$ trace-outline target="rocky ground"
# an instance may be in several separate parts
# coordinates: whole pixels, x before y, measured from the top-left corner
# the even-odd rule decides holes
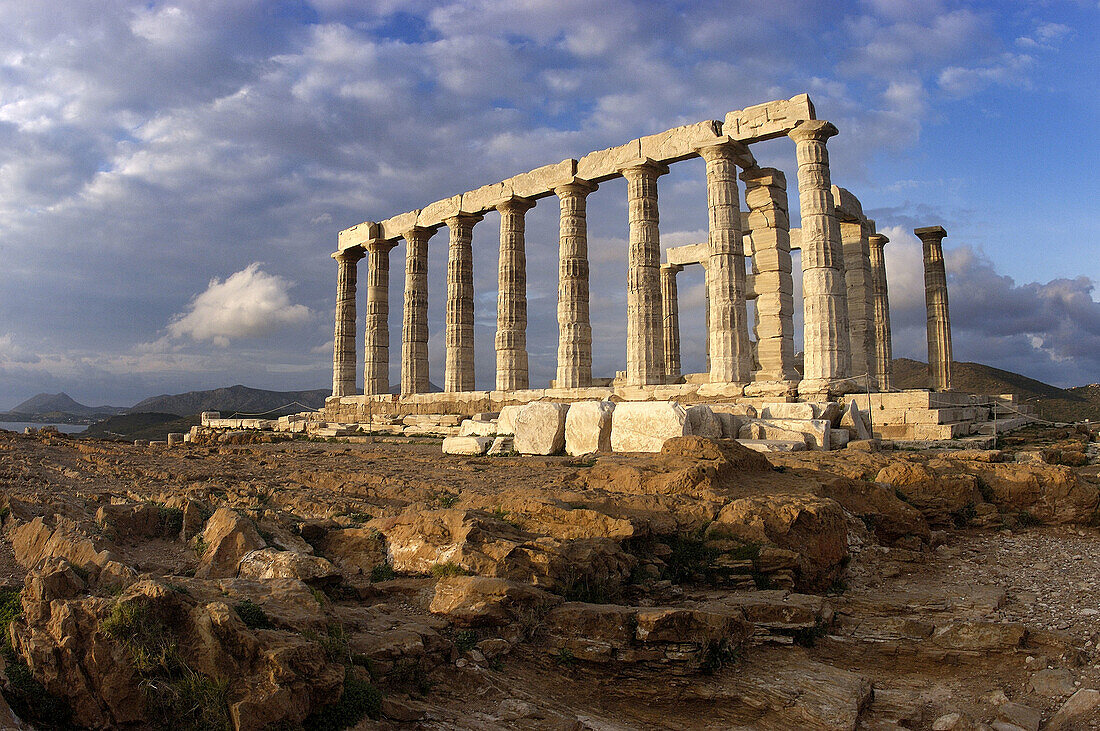
[[[156,448],[0,432],[0,621],[9,626],[3,645],[1,727],[243,729],[429,728],[1074,729],[1100,728],[1100,529],[1096,434],[1049,428],[1007,438],[1003,451],[920,452],[856,449],[762,456],[732,443],[689,437],[670,441],[659,455],[609,455],[596,458],[442,457],[438,443],[337,444],[300,441]]]

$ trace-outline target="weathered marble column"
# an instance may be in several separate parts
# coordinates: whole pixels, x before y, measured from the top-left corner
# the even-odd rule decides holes
[[[527,198],[512,197],[496,206],[501,216],[498,269],[497,328],[495,343],[497,364],[496,373],[496,389],[501,390],[519,390],[529,388],[528,354],[526,344],[527,310],[525,240],[525,214],[535,203]]]
[[[887,391],[891,389],[892,362],[892,341],[889,309],[888,286],[884,255],[884,245],[890,241],[887,236],[873,232],[868,238],[869,250],[873,287],[873,304],[876,352],[875,363],[875,371],[880,391]]]
[[[583,388],[591,385],[592,347],[589,301],[589,265],[587,241],[586,196],[597,189],[597,184],[575,178],[573,182],[553,189],[560,202],[559,246],[559,268],[557,314],[559,333],[555,385],[559,388]]]
[[[427,278],[428,240],[435,233],[433,229],[413,228],[403,234],[406,244],[405,285],[403,310],[401,390],[402,394],[424,393],[429,390],[428,328],[427,310],[428,306],[428,295]]]
[[[790,243],[788,202],[785,175],[775,168],[754,168],[742,172],[741,179],[745,182],[749,224],[751,233],[757,331],[756,351],[760,369],[753,374],[753,382],[746,389],[746,395],[783,396],[793,394],[799,380],[794,357],[794,309],[792,263]]]
[[[682,266],[671,264],[662,264],[660,268],[660,282],[662,306],[663,338],[663,346],[666,374],[675,379],[681,375],[679,315],[678,310],[678,296],[676,275],[683,270]]]
[[[365,255],[361,247],[354,247],[332,254],[338,265],[333,360],[333,396],[345,396],[354,395],[356,391],[356,303],[357,263]]]
[[[698,149],[706,165],[709,231],[709,259],[707,264],[709,372],[711,382],[747,384],[751,374],[751,356],[745,295],[745,258],[737,186],[738,162],[751,160],[747,147],[735,142],[728,142]]]
[[[795,140],[798,165],[798,183],[801,218],[801,249],[804,319],[804,375],[799,387],[799,394],[821,396],[852,390],[855,386],[848,381],[850,358],[849,352],[847,298],[840,231],[835,215],[826,141],[838,131],[831,123],[821,120],[801,122],[788,136]]]
[[[939,391],[952,389],[952,347],[947,286],[942,247],[942,240],[948,233],[940,226],[916,228],[914,232],[923,242],[929,366],[932,389]]]
[[[664,351],[659,278],[660,251],[657,177],[668,172],[666,165],[646,159],[625,167],[620,171],[627,181],[628,197],[629,234],[627,296],[627,353],[626,376],[628,385],[662,384],[665,379]]]
[[[474,391],[474,329],[473,298],[474,294],[472,260],[472,229],[474,224],[481,220],[482,216],[461,214],[444,220],[450,231],[448,269],[448,284],[446,318],[446,355],[444,381],[444,392]]]
[[[364,395],[389,394],[389,290],[390,252],[397,243],[392,241],[374,241],[366,245],[368,252],[368,272],[366,310],[364,376]]]
[[[867,374],[873,388],[877,388],[875,333],[873,314],[873,291],[868,238],[871,230],[867,220],[857,222],[840,222],[846,286],[849,327],[849,341],[851,364],[850,375],[854,378]],[[863,379],[859,379],[859,386],[865,386]]]

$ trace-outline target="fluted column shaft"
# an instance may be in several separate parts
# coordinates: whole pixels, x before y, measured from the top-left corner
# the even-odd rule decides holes
[[[748,155],[745,146],[730,142],[699,149],[706,165],[709,231],[708,237],[709,257],[707,269],[709,374],[711,382],[732,383],[748,383],[751,372],[751,359],[745,295],[745,265],[737,184],[737,160]]]
[[[801,256],[803,275],[804,339],[804,375],[798,392],[817,395],[840,391],[850,386],[844,380],[848,375],[850,365],[846,284],[843,271],[843,256],[839,226],[835,214],[826,140],[838,132],[830,122],[816,120],[801,123],[788,134],[796,143],[802,235]]]
[[[589,265],[587,241],[586,196],[598,187],[594,184],[580,179],[554,189],[560,203],[559,242],[559,268],[557,314],[559,334],[555,385],[559,388],[578,388],[591,386],[592,350],[589,299]]]
[[[333,358],[333,396],[345,396],[354,395],[356,391],[356,307],[357,263],[364,255],[361,248],[353,248],[332,254],[338,265]]]
[[[659,384],[664,382],[665,366],[659,278],[660,250],[657,178],[668,171],[667,166],[647,161],[626,168],[621,171],[627,182],[628,194],[629,233],[627,285],[627,356],[626,373],[627,383],[631,385]]]
[[[680,338],[677,283],[676,276],[683,269],[682,265],[664,264],[660,268],[660,282],[662,306],[663,338],[663,349],[667,375],[674,378],[681,375]]]
[[[474,336],[472,246],[472,228],[482,216],[460,215],[445,220],[450,232],[448,267],[448,283],[446,317],[446,356],[444,380],[444,392],[474,391]]]
[[[428,330],[427,310],[428,305],[427,268],[428,260],[428,240],[435,231],[422,228],[414,228],[402,235],[406,241],[405,283],[403,313],[401,390],[402,394],[424,393],[429,390]]]
[[[526,344],[527,310],[525,241],[525,214],[534,204],[529,199],[512,198],[497,206],[501,216],[498,270],[497,330],[495,340],[497,365],[496,374],[496,389],[501,390],[516,390],[529,388],[528,367],[528,356]]]
[[[880,391],[886,391],[891,389],[892,359],[892,339],[890,323],[888,286],[884,255],[884,246],[890,240],[884,235],[875,233],[868,237],[869,251],[873,288],[873,311],[876,353],[875,362],[875,373]]]
[[[867,221],[861,222],[840,222],[843,252],[849,325],[849,341],[851,364],[850,376],[856,377],[866,374],[870,378],[872,387],[877,389],[875,333],[873,310],[873,289],[868,238],[871,229]]]
[[[952,348],[946,275],[941,241],[946,235],[946,231],[939,226],[914,229],[915,233],[923,242],[929,364],[932,388],[939,391],[952,389]]]
[[[776,391],[786,391],[799,380],[794,357],[794,306],[789,214],[785,174],[775,168],[753,168],[740,175],[746,186],[746,201],[753,252],[752,256],[754,280],[758,370],[753,376],[754,383],[776,384]],[[745,393],[755,390],[750,387]]]
[[[364,360],[364,395],[389,394],[389,292],[390,252],[396,243],[379,241],[368,244],[368,268]]]

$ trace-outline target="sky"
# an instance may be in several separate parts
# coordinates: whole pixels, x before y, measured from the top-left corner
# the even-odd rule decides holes
[[[0,410],[40,392],[64,391],[87,405],[130,405],[147,396],[237,384],[282,390],[330,387],[337,232],[367,219],[376,221],[536,167],[758,103],[809,93],[818,114],[841,130],[829,143],[833,183],[851,189],[891,242],[886,247],[895,356],[926,359],[922,264],[914,226],[944,225],[955,355],[1065,386],[1100,382],[1100,134],[1100,6],[1096,0],[963,2],[944,0],[637,2],[594,0],[323,0],[291,2],[0,0]],[[616,179],[588,197],[595,376],[610,376],[625,367],[626,190]],[[531,373],[534,387],[553,377],[556,347],[557,204],[551,196],[527,213]],[[675,163],[659,185],[662,246],[705,241],[707,216],[703,162]],[[493,384],[498,215],[492,212],[474,228],[476,361],[479,388]],[[444,229],[429,242],[431,380],[442,382],[447,234]],[[684,371],[703,371],[702,274],[691,266],[679,275]],[[391,255],[391,377],[398,380],[404,245]],[[784,138],[751,147],[758,161],[788,173],[792,211],[798,211],[793,143]]]

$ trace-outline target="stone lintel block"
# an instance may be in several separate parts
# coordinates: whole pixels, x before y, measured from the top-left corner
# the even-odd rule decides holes
[[[672,438],[689,434],[686,410],[679,404],[673,401],[655,401],[653,402],[626,402],[617,404],[612,416],[611,446],[615,452],[659,452],[665,441]]]
[[[703,398],[735,398],[741,396],[744,392],[745,384],[739,383],[713,382],[699,384],[698,389],[698,395]]]
[[[380,237],[381,232],[381,228],[378,223],[366,221],[339,232],[338,237],[338,250],[342,251],[349,248],[357,246],[361,246]]]
[[[847,189],[834,185],[832,187],[832,195],[837,216],[839,220],[843,222],[860,223],[864,218],[863,210],[860,202],[857,197]]]
[[[459,215],[464,212],[462,204],[463,200],[463,195],[456,195],[429,204],[418,212],[416,226],[424,228],[439,227],[449,218]]]
[[[521,407],[513,419],[514,429],[514,449],[521,454],[550,455],[560,452],[565,447],[565,431],[567,414],[570,408],[568,404],[548,402],[534,402]]]
[[[777,100],[726,113],[722,131],[734,139],[747,143],[755,142],[784,136],[800,122],[816,119],[815,109],[807,94],[800,94],[788,100]]]
[[[570,405],[566,418],[565,431],[565,449],[568,454],[576,456],[592,453],[611,451],[611,431],[612,415],[616,404],[610,401],[582,401]]]
[[[450,436],[443,439],[442,450],[444,454],[476,456],[484,455],[495,440],[490,436]]]
[[[420,209],[407,212],[386,219],[379,223],[381,230],[380,238],[385,239],[393,239],[400,238],[408,231],[414,228],[418,227],[418,221]],[[438,226],[434,226],[429,228],[438,228]]]
[[[519,197],[535,199],[551,195],[554,188],[574,181],[575,177],[587,178],[578,173],[578,161],[573,159],[567,159],[560,162],[540,167],[505,180],[503,185],[511,189],[510,194]]]
[[[723,141],[724,137],[721,133],[721,122],[708,120],[705,121],[673,128],[660,133],[642,137],[637,140],[639,147],[639,155],[665,163],[672,163],[696,156],[698,147]]]
[[[682,265],[705,263],[710,258],[710,249],[708,243],[697,243],[673,247],[666,249],[667,264]]]
[[[462,210],[469,212],[483,212],[491,209],[500,202],[508,198],[512,195],[511,185],[503,182],[499,182],[480,187],[462,194]]]
[[[583,179],[598,183],[620,176],[623,163],[641,158],[640,140],[636,139],[623,145],[589,153],[578,160],[576,166],[576,175]]]

